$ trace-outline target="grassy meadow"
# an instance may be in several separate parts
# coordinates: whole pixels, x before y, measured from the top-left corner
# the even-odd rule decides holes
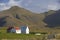
[[[4,28],[0,28],[0,40],[44,40],[45,38],[44,39],[45,35],[43,34],[39,35],[31,34],[20,34],[12,33],[8,33],[6,32],[6,28],[2,27]]]
[[[9,33],[5,32],[8,30],[6,30],[7,28],[6,27],[2,27],[1,29],[0,27],[0,40],[47,40],[45,38],[48,36],[44,34],[39,35],[31,34],[19,34],[13,33]],[[48,34],[53,32],[57,32],[58,34],[58,31],[60,34],[60,31],[58,30],[60,30],[60,29],[41,29],[40,30],[39,34],[40,33],[47,33]],[[60,39],[60,35],[59,35],[55,38]]]

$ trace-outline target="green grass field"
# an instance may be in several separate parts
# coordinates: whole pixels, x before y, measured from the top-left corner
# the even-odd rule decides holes
[[[13,33],[9,33],[5,32],[8,30],[6,30],[7,28],[6,27],[2,27],[1,29],[0,27],[0,40],[45,40],[45,37],[48,35],[43,34],[39,35],[31,34],[32,33],[28,34],[19,34]],[[41,30],[41,32],[38,33],[43,33],[47,31],[48,30],[43,30],[45,31]],[[60,39],[60,36],[57,36],[57,39]],[[59,32],[57,29],[56,32]],[[48,29],[49,32],[47,34],[51,31],[49,30]],[[53,29],[52,33],[54,31]],[[51,30],[52,30],[52,29],[51,28]]]
[[[38,36],[36,35],[29,34],[29,35],[22,34],[18,34],[10,33],[0,33],[0,40],[3,39],[15,39],[26,40],[42,40],[43,39],[43,35]]]
[[[12,33],[8,33],[6,32],[6,28],[1,28],[0,31],[0,40],[43,40],[45,36],[44,34],[39,35],[31,34],[20,34]]]

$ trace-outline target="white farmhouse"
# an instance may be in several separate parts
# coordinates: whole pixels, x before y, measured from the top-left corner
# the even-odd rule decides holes
[[[21,34],[21,29],[18,27],[16,27],[16,32],[17,34]]]

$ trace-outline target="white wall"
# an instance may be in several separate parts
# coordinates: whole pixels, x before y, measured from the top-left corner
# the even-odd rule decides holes
[[[26,34],[29,34],[29,30],[28,25],[26,29]]]
[[[17,35],[18,34],[21,34],[21,30],[16,30]]]

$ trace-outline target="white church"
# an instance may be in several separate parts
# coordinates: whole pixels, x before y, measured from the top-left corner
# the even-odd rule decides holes
[[[16,33],[19,34],[29,34],[29,30],[28,26],[21,26],[23,27],[18,28],[20,27],[16,27]]]

